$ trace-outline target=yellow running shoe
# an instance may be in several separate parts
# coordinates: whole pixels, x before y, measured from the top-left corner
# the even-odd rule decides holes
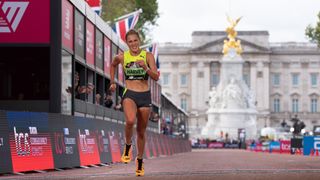
[[[136,176],[144,176],[144,164],[142,160],[141,159],[141,163],[138,162],[138,158],[136,158],[135,162],[136,160]]]
[[[131,150],[130,149],[132,145],[129,146],[125,144],[123,153],[121,157],[121,162],[126,163],[126,164],[130,162],[131,160]]]

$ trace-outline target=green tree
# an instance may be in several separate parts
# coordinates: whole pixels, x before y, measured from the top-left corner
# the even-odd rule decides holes
[[[159,16],[158,9],[158,4],[157,0],[102,0],[102,17],[105,21],[110,22],[111,26],[113,24],[115,19],[124,15],[132,12],[137,10],[141,8],[143,12],[143,13],[140,14],[138,22],[136,26],[135,25],[135,29],[139,31],[141,35],[142,41],[144,44],[152,40],[148,37],[148,35],[151,27],[156,25],[156,21]]]
[[[311,26],[313,25],[308,25],[305,31],[305,35],[308,37],[311,42],[317,43],[318,47],[320,47],[320,13],[319,11],[318,17],[318,21],[315,27]]]

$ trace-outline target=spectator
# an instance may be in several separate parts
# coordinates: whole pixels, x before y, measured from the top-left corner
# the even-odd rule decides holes
[[[96,105],[100,105],[101,104],[100,100],[101,102],[101,96],[98,92],[95,97],[95,101]]]
[[[18,95],[18,100],[24,100],[24,95],[21,91]]]
[[[112,96],[110,92],[107,92],[107,94],[105,94],[104,99],[104,104],[107,108],[111,108],[113,104]]]
[[[86,87],[84,86],[80,86],[79,83],[80,78],[79,77],[79,73],[77,72],[75,72],[74,77],[74,87],[75,97],[78,99],[80,99],[80,94],[82,94],[86,92]],[[66,90],[66,93],[67,91],[70,95],[72,92],[72,87],[68,87]]]
[[[88,83],[87,87],[86,88],[86,92],[87,94],[91,94],[93,91],[95,87],[92,83]]]

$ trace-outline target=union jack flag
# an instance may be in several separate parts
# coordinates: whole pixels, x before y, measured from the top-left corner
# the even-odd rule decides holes
[[[124,41],[125,41],[125,36],[126,34],[129,30],[134,28],[138,21],[139,17],[139,16],[142,11],[140,8],[139,10],[123,16],[117,19],[116,20],[116,21],[112,27],[112,28],[120,38]]]
[[[156,61],[156,64],[157,68],[159,74],[160,72],[160,66],[159,62],[158,49],[158,44],[156,43],[154,43],[146,47],[146,51],[151,52],[153,54]]]
[[[99,16],[101,15],[101,11],[102,7],[101,4],[101,0],[86,0],[86,1],[93,11],[94,10]]]

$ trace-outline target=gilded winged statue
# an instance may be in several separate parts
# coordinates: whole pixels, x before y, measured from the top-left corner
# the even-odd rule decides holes
[[[235,29],[236,25],[238,24],[242,17],[237,18],[236,20],[232,20],[228,15],[227,18],[227,19],[230,24],[226,29],[228,36],[227,36],[229,40],[225,40],[224,42],[223,53],[225,55],[228,53],[230,48],[234,48],[239,56],[242,52],[242,48],[240,42],[240,40],[236,40],[237,33]]]

